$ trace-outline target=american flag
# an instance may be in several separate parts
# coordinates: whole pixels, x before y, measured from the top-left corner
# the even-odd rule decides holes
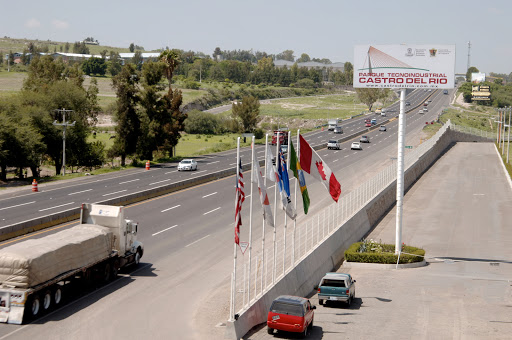
[[[241,159],[239,159],[239,163],[237,171],[236,194],[236,199],[235,222],[235,243],[239,245],[240,239],[239,240],[240,233],[240,225],[242,225],[241,214],[242,203],[243,203],[245,199],[244,186],[242,168]]]

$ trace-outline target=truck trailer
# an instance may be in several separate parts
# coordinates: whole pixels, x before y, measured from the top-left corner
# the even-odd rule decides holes
[[[130,220],[124,220],[124,207],[93,204],[82,204],[80,221],[77,226],[37,239],[26,240],[0,249],[0,322],[15,324],[21,324],[25,321],[36,318],[61,305],[66,297],[70,297],[73,291],[82,290],[95,283],[109,281],[115,278],[121,268],[139,263],[144,251],[143,244],[136,239],[138,224]]]

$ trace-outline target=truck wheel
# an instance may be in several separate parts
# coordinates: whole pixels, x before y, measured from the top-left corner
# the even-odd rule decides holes
[[[274,329],[273,328],[267,327],[267,333],[271,335],[273,335],[274,331]]]
[[[321,299],[319,299],[319,304],[322,305],[324,304],[324,301]]]
[[[135,265],[139,265],[140,261],[141,255],[140,249],[138,249],[135,255],[134,262]]]
[[[115,260],[112,267],[112,279],[115,280],[113,279],[117,278],[120,266],[120,264],[119,260]]]
[[[41,305],[41,300],[39,296],[39,295],[36,294],[31,298],[29,306],[30,310],[30,314],[32,317],[36,317],[39,314]]]
[[[106,263],[104,267],[104,272],[103,276],[104,282],[109,282],[111,280],[112,268],[110,263]]]
[[[62,301],[63,295],[63,291],[62,287],[58,286],[54,289],[53,298],[54,303],[57,307]]]
[[[50,309],[52,302],[52,294],[50,290],[46,290],[43,296],[42,304],[43,306],[44,311],[48,311]]]

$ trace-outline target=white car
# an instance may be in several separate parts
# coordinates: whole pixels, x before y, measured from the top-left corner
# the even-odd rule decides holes
[[[360,142],[353,142],[351,145],[351,150],[362,150],[362,148]]]
[[[195,160],[191,159],[183,159],[178,165],[178,171],[186,170],[189,171],[193,170],[197,170],[197,163]]]
[[[329,140],[327,144],[327,149],[335,149],[339,150],[341,149],[340,145],[337,140]]]

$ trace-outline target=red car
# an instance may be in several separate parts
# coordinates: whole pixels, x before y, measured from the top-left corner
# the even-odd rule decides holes
[[[307,336],[308,329],[311,330],[313,326],[314,314],[314,310],[317,307],[312,305],[308,299],[301,297],[286,295],[282,295],[275,299],[271,305],[267,320],[267,328],[268,334],[273,334],[274,330],[299,333],[304,337]]]
[[[369,122],[367,122],[366,124],[365,122],[365,127],[370,127],[373,125]]]

